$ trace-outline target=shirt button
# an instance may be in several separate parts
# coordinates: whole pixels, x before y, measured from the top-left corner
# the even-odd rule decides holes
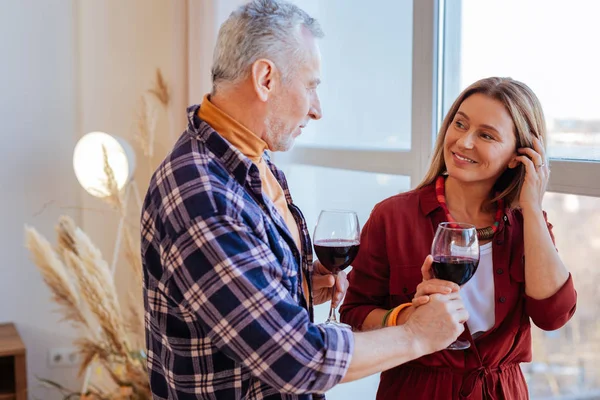
[[[506,298],[503,296],[499,298],[499,302],[501,303],[505,303],[506,302]]]
[[[505,214],[503,218],[505,222],[508,220],[507,214],[506,216]]]
[[[503,269],[501,268],[499,268],[496,270],[497,274],[501,274],[499,275],[503,274]]]

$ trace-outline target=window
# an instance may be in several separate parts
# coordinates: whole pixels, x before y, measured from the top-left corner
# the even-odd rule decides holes
[[[363,225],[375,203],[393,194],[410,189],[422,175],[427,156],[421,149],[431,149],[434,126],[431,110],[434,103],[433,66],[433,54],[427,50],[434,39],[434,33],[420,28],[433,25],[434,10],[432,1],[416,2],[409,0],[385,0],[378,2],[377,7],[367,2],[352,2],[351,8],[345,0],[318,1],[314,0],[295,0],[297,4],[319,20],[327,36],[320,44],[322,56],[322,83],[319,89],[324,119],[311,122],[298,139],[293,151],[273,155],[277,163],[296,177],[288,176],[295,202],[306,212],[309,225],[314,224],[319,210],[332,203],[333,199],[344,199],[343,206],[357,211]],[[428,43],[414,51],[414,42]],[[321,187],[325,195],[318,194],[316,187]],[[361,188],[356,186],[363,183],[368,186]]]
[[[306,219],[311,235],[317,221],[321,209],[347,209],[356,210],[362,227],[365,223],[373,206],[383,199],[410,189],[410,178],[405,176],[365,172],[361,171],[351,171],[340,169],[319,167],[306,165],[288,165],[284,169],[295,204],[302,204],[301,209]],[[306,182],[311,182],[315,185],[307,191]]]
[[[600,196],[600,180],[588,178],[600,174],[600,122],[600,81],[597,77],[600,61],[590,45],[590,39],[600,36],[600,27],[596,18],[600,10],[600,3],[594,0],[578,0],[570,2],[535,0],[525,2],[513,0],[499,2],[468,0],[445,2],[444,92],[443,97],[444,113],[462,89],[479,79],[490,76],[509,76],[528,84],[539,98],[543,105],[549,132],[548,153],[553,160],[550,190],[561,192]]]
[[[600,12],[600,3],[594,0],[580,0],[567,3],[563,2],[533,1],[524,2],[515,0],[505,1],[501,5],[471,0],[463,0],[461,28],[461,86],[465,86],[479,78],[492,75],[509,76],[527,83],[542,100],[550,133],[548,144],[552,158],[600,160],[600,88],[600,80],[596,78],[600,64],[596,52],[591,50],[589,39],[600,36],[600,26],[597,22],[597,16]],[[498,26],[491,26],[488,17],[492,12],[496,21],[510,21],[510,29],[502,29]]]
[[[600,272],[593,261],[600,258],[600,198],[581,196],[569,194],[548,193],[544,200],[544,207],[548,213],[548,217],[555,227],[554,232],[558,250],[563,260],[573,275],[578,293],[578,304],[576,314],[566,326],[556,332],[545,332],[536,328],[532,329],[533,345],[533,363],[523,365],[523,370],[528,381],[532,398],[555,398],[559,399],[563,396],[574,395],[573,399],[586,398],[576,396],[591,393],[600,394],[600,333],[598,303],[598,288],[600,284]]]
[[[384,1],[376,9],[370,2],[355,2],[350,8],[346,0],[319,1],[311,12],[322,24],[326,37],[320,44],[322,55],[322,83],[319,90],[325,117],[318,123],[309,125],[309,129],[297,140],[299,144],[327,147],[374,148],[411,150],[411,138],[412,24],[412,0],[394,1]],[[303,2],[297,1],[301,7]]]

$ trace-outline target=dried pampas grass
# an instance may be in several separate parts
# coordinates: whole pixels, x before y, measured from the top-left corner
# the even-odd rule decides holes
[[[46,284],[50,287],[53,295],[53,301],[58,304],[64,316],[64,319],[72,322],[78,327],[84,330],[89,334],[90,323],[84,310],[82,309],[77,289],[71,280],[64,265],[52,248],[49,242],[34,229],[30,227],[26,227],[26,246],[30,251],[33,257],[33,260],[38,267]]]
[[[156,73],[156,80],[155,84],[153,88],[148,90],[148,92],[154,95],[161,103],[166,109],[170,102],[170,96],[169,89],[162,75],[161,70],[157,68]]]
[[[61,217],[56,228],[58,238],[56,252],[48,241],[33,228],[26,227],[26,244],[32,255],[33,260],[38,267],[65,319],[70,321],[82,331],[82,337],[75,342],[83,358],[79,373],[84,371],[93,363],[100,364],[119,389],[112,394],[92,389],[82,395],[108,399],[146,399],[151,397],[148,381],[147,369],[141,349],[143,345],[143,328],[139,324],[140,318],[139,299],[132,299],[131,304],[138,304],[138,308],[132,314],[135,318],[135,324],[128,322],[122,311],[109,267],[98,249],[84,232],[68,217]],[[141,268],[135,267],[134,272],[139,273]],[[130,345],[135,342],[136,348]]]
[[[171,140],[175,140],[176,136],[176,127],[175,118],[173,114],[172,100],[170,90],[164,78],[160,69],[156,69],[156,80],[152,89],[148,90],[148,93],[152,94],[160,103],[163,107],[167,114],[169,129],[169,135]]]
[[[104,167],[104,171],[106,178],[104,184],[104,192],[108,195],[104,197],[105,202],[106,201],[117,210],[121,211],[121,214],[124,215],[124,204],[123,200],[122,195],[118,187],[114,172],[109,162],[108,158],[108,154],[105,146],[103,144],[102,148]]]
[[[156,130],[156,126],[158,117],[157,108],[149,100],[147,96],[143,95],[140,99],[136,119],[136,126],[134,132],[134,139],[139,145],[143,153],[150,162],[154,154],[154,142]]]

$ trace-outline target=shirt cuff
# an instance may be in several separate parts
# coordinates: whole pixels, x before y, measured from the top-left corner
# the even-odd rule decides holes
[[[575,312],[577,296],[572,279],[571,273],[562,287],[553,295],[545,299],[533,299],[525,294],[527,312],[535,324],[540,328],[544,330],[555,330],[563,326],[571,317]]]
[[[323,382],[317,382],[312,386],[321,388],[314,393],[324,393],[332,388],[342,380],[348,371],[354,350],[354,335],[350,329],[342,327],[321,324],[315,326],[320,330],[325,342],[325,349],[324,360],[321,373],[317,375]]]
[[[377,309],[382,308],[381,306],[371,305],[367,305],[353,306],[350,310],[346,310],[343,304],[340,310],[340,318],[341,322],[348,324],[358,331],[362,331],[362,326],[366,318],[373,310]]]

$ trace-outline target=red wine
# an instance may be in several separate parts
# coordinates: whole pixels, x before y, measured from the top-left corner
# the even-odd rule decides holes
[[[359,250],[359,242],[355,240],[325,239],[315,241],[314,246],[316,254],[319,260],[327,269],[333,273],[335,273],[349,266],[356,256]]]
[[[448,256],[444,257],[434,257],[434,261],[432,267],[436,278],[453,282],[462,285],[469,281],[476,271],[479,261],[478,259],[454,256]]]

